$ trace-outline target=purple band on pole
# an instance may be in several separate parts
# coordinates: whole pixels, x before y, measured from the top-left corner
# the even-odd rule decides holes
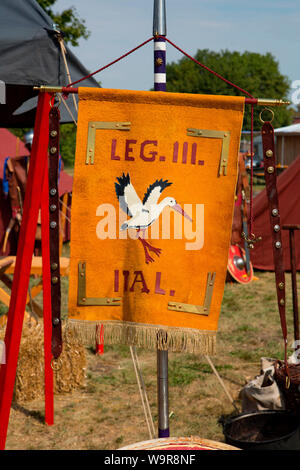
[[[158,432],[158,436],[159,438],[163,438],[170,437],[170,433],[169,428],[163,430],[159,429]]]
[[[160,37],[161,38],[154,39],[154,91],[166,91],[166,43],[164,38]]]
[[[155,85],[155,91],[166,91],[166,88],[164,84],[158,83],[156,84]]]

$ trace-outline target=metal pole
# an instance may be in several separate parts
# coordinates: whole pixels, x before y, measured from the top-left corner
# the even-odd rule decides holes
[[[166,9],[165,0],[154,0],[153,19],[154,53],[154,90],[164,92],[166,91],[166,42],[164,36],[166,36]],[[168,350],[161,350],[157,349],[157,381],[158,413],[158,438],[169,437],[169,414],[168,391]],[[158,336],[158,340],[162,345],[166,338],[164,332],[159,332]]]
[[[165,0],[154,0],[153,25],[154,47],[154,91],[166,91],[166,43],[165,39],[166,33],[166,15]]]
[[[153,19],[153,36],[159,36],[157,35],[166,36],[166,7],[165,0],[154,0]]]
[[[169,437],[170,434],[169,429],[169,411],[168,388],[168,350],[157,350],[157,376],[158,398],[158,437],[160,438]]]

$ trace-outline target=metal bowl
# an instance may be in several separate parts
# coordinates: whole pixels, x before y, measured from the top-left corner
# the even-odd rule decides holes
[[[225,437],[226,443],[237,447],[244,450],[300,450],[300,416],[286,411],[268,410],[244,414],[234,417],[223,422],[223,432]]]

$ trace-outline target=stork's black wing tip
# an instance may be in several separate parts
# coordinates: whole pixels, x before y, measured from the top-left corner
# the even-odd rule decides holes
[[[151,193],[156,187],[159,187],[160,189],[160,193],[166,188],[174,183],[170,182],[167,180],[159,179],[161,180],[157,180],[152,184],[148,187],[147,191],[144,196],[143,200],[143,204],[145,204]]]
[[[124,196],[124,191],[126,187],[127,186],[131,183],[129,174],[128,172],[126,176],[124,172],[123,172],[122,176],[116,178],[118,182],[119,183],[115,183],[115,186],[117,197]]]

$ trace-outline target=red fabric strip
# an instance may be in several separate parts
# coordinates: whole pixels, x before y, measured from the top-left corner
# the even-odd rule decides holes
[[[214,71],[205,65],[198,61],[190,55],[184,51],[178,46],[176,45],[170,40],[166,37],[165,36],[165,40],[168,42],[175,48],[187,57],[198,65],[200,66],[220,79],[225,82],[229,85],[235,88],[244,94],[245,94],[251,98],[254,98],[249,92],[243,89],[237,85],[233,83],[218,73]]]

